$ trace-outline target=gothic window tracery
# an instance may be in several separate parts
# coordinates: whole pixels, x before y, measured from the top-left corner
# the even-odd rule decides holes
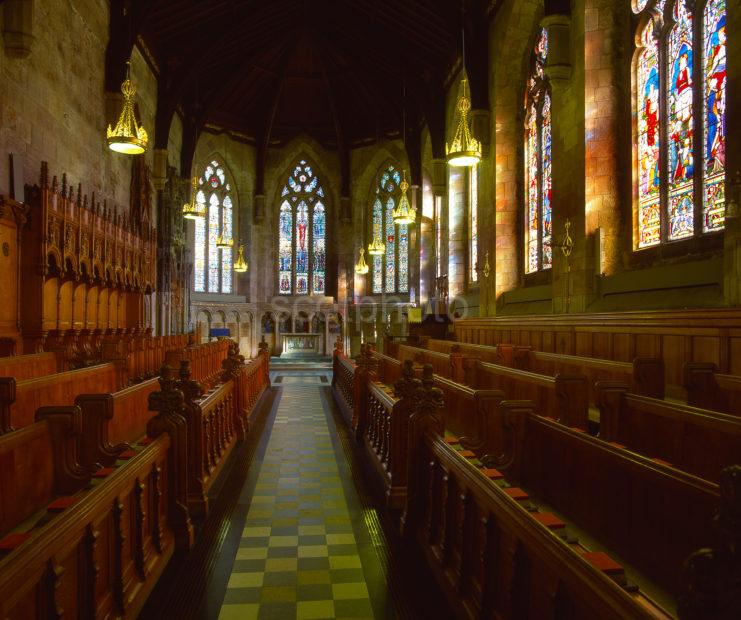
[[[408,293],[409,269],[409,258],[408,254],[409,244],[409,227],[405,224],[400,225],[394,223],[392,214],[400,197],[401,175],[394,165],[386,165],[381,171],[377,179],[373,197],[371,220],[370,241],[380,238],[385,247],[385,255],[373,255],[372,274],[372,293]]]
[[[216,244],[220,234],[226,239],[232,239],[233,213],[232,188],[227,179],[224,167],[218,160],[212,160],[204,169],[199,178],[196,200],[206,211],[206,217],[195,220],[194,269],[194,291],[199,292],[232,293],[232,248],[218,248]]]
[[[324,191],[313,169],[305,160],[301,160],[294,168],[282,191],[278,227],[278,289],[280,295],[324,295],[326,286],[326,226],[327,220]]]
[[[640,15],[634,70],[636,190],[637,197],[635,247],[642,249],[723,229],[724,224],[726,61],[726,0],[686,1],[642,0],[634,3],[633,11]]]

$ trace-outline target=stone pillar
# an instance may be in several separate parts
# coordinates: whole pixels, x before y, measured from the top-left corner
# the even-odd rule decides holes
[[[265,215],[265,211],[266,197],[264,194],[256,194],[254,197],[254,221],[257,223],[261,223],[264,219]]]
[[[630,97],[630,87],[620,85],[624,59],[619,50],[625,41],[630,40],[630,34],[622,29],[620,15],[626,13],[626,7],[611,0],[586,0],[585,5],[585,121],[585,168],[586,184],[585,188],[586,236],[596,236],[599,228],[599,240],[595,239],[592,257],[595,273],[612,274],[619,270],[620,262],[621,218],[620,209],[621,201],[620,188],[625,174],[631,175],[629,169],[621,174],[620,165],[625,159],[621,155],[621,147],[619,143],[620,101],[622,97]]]
[[[432,188],[435,212],[433,222],[434,253],[432,257],[433,284],[439,275],[447,275],[448,269],[448,230],[447,226],[448,218],[448,168],[446,159],[432,159]],[[440,244],[437,243],[437,231],[438,225],[441,229],[440,238]],[[440,273],[436,272],[438,259],[441,264]],[[436,289],[434,296],[437,300],[441,297]]]
[[[417,185],[410,185],[409,196],[410,203],[416,215],[416,219],[415,223],[408,226],[408,238],[409,246],[408,250],[409,260],[409,286],[410,302],[417,304],[420,300],[421,281],[420,262],[422,209],[421,186]]]
[[[552,178],[553,214],[552,218],[553,256],[552,279],[554,312],[560,313],[584,311],[586,305],[587,285],[587,249],[585,240],[584,195],[584,110],[583,65],[572,67],[572,50],[583,50],[581,21],[583,17],[577,10],[573,25],[570,17],[562,15],[552,15],[544,18],[541,25],[548,30],[549,50],[546,72],[552,86],[552,151],[553,165]],[[567,220],[569,224],[569,235],[574,244],[568,259],[560,247],[565,242]],[[581,54],[577,52],[573,56],[579,60]]]
[[[5,0],[3,15],[3,37],[6,56],[13,58],[26,58],[30,55],[35,38],[33,34],[34,10],[35,0]]]

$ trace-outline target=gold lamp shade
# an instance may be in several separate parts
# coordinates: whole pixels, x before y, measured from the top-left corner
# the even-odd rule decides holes
[[[372,242],[368,247],[368,254],[375,256],[385,255],[386,250],[385,245],[382,241],[379,234],[377,232]]]
[[[362,275],[366,275],[369,271],[369,267],[364,259],[365,249],[360,247],[359,252],[359,257],[358,261],[355,266],[355,273]]]
[[[394,224],[405,225],[413,224],[416,220],[416,211],[410,204],[407,196],[407,192],[409,188],[409,184],[406,179],[406,171],[404,171],[404,177],[401,183],[400,182],[401,195],[398,205],[392,212]]]
[[[468,118],[471,107],[471,103],[466,94],[466,88],[467,80],[463,79],[463,94],[459,100],[457,106],[459,114],[459,120],[454,138],[451,144],[446,144],[446,151],[447,161],[450,166],[459,167],[471,167],[478,164],[481,159],[482,150],[480,141],[476,140],[472,134]]]
[[[130,60],[127,64],[126,77],[121,86],[121,91],[124,98],[122,112],[114,129],[108,124],[107,133],[107,142],[110,149],[121,154],[136,155],[145,152],[148,144],[148,135],[144,127],[138,124],[135,113],[134,100],[136,89],[130,78]]]
[[[183,217],[186,219],[191,219],[195,220],[206,217],[206,205],[198,203],[196,199],[198,184],[198,178],[193,176],[192,181],[191,194],[189,202],[183,205]]]
[[[228,250],[232,248],[234,244],[233,238],[227,237],[223,236],[225,235],[219,235],[216,242],[216,247],[220,249]]]
[[[238,254],[237,259],[234,264],[234,271],[240,273],[245,273],[248,269],[248,265],[245,259],[244,252],[244,245],[240,244],[238,248]]]

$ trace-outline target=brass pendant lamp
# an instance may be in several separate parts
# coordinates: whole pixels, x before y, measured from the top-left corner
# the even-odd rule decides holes
[[[456,130],[453,140],[449,145],[446,141],[446,156],[448,164],[453,167],[471,167],[476,165],[480,162],[482,154],[481,142],[474,137],[470,126],[469,117],[471,102],[467,94],[467,87],[465,53],[465,25],[462,25],[462,70],[464,77],[462,81],[462,94],[458,101],[456,108],[459,116]]]
[[[361,275],[366,275],[369,271],[369,267],[364,259],[365,249],[360,247],[359,252],[359,257],[358,261],[355,265],[355,273]]]
[[[206,205],[197,202],[198,177],[192,177],[191,194],[189,202],[185,203],[182,210],[183,216],[186,219],[196,220],[205,218],[206,214]]]
[[[238,247],[238,252],[237,259],[234,264],[234,271],[238,273],[244,273],[248,271],[248,265],[244,253],[244,245],[240,243]]]
[[[146,152],[148,141],[148,135],[144,127],[137,122],[134,104],[134,99],[136,92],[136,88],[130,77],[130,68],[131,60],[126,62],[126,77],[121,86],[121,91],[124,98],[122,111],[114,129],[108,124],[107,133],[107,142],[110,149],[116,152],[129,155],[137,155]]]

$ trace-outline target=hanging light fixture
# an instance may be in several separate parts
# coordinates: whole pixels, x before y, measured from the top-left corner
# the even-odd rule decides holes
[[[371,243],[368,247],[368,253],[371,255],[378,256],[385,255],[386,250],[385,245],[381,239],[378,229],[375,233],[373,241]]]
[[[134,104],[134,97],[136,93],[136,88],[130,78],[130,59],[126,64],[126,77],[121,86],[121,91],[124,98],[121,114],[114,129],[109,124],[107,130],[107,142],[110,149],[116,152],[131,155],[136,155],[145,152],[148,144],[148,135],[144,127],[138,124],[135,113]]]
[[[471,107],[471,102],[467,95],[467,78],[462,79],[462,94],[456,106],[459,114],[459,120],[453,140],[451,144],[446,144],[446,154],[448,165],[455,167],[471,167],[476,165],[480,162],[482,153],[481,144],[473,135],[469,123],[469,114]],[[462,73],[466,76],[465,47],[465,27],[463,23],[462,28]]]
[[[404,225],[414,224],[416,220],[416,211],[410,204],[407,195],[409,184],[406,179],[406,169],[403,172],[403,179],[399,186],[401,190],[401,196],[397,206],[392,212],[393,220],[395,224]]]
[[[244,245],[240,244],[238,248],[238,254],[236,262],[234,264],[234,271],[240,273],[244,273],[248,271],[248,265],[244,255]]]
[[[184,204],[182,212],[185,219],[191,219],[195,220],[205,218],[206,214],[206,206],[197,202],[196,198],[198,186],[198,178],[193,176],[192,183],[190,201]]]
[[[229,250],[233,247],[234,243],[233,239],[230,237],[226,237],[223,235],[219,235],[216,242],[216,247],[225,250]]]
[[[365,249],[360,247],[359,252],[359,257],[358,261],[355,265],[355,273],[361,275],[366,275],[369,271],[369,267],[364,259]]]
[[[399,186],[401,190],[401,196],[397,205],[392,212],[392,217],[395,224],[402,225],[406,225],[413,224],[416,220],[416,210],[410,204],[407,196],[407,192],[409,188],[409,184],[406,178],[406,170],[403,170],[403,179]],[[403,80],[403,143],[406,151],[406,117],[405,94],[405,80]]]

